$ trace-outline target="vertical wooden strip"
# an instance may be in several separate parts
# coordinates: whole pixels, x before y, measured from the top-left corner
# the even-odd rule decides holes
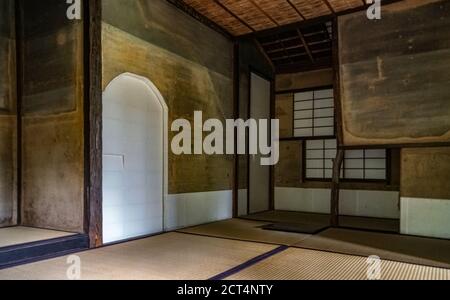
[[[16,98],[16,104],[17,114],[16,118],[17,126],[16,142],[17,148],[17,218],[17,224],[20,225],[22,220],[21,218],[22,202],[22,182],[23,184],[22,175],[22,102],[23,80],[23,47],[22,22],[23,20],[21,0],[15,0],[15,25],[16,57],[16,87],[17,91]]]
[[[333,176],[332,183],[331,206],[331,221],[330,225],[333,227],[339,227],[339,207],[340,181],[340,177],[341,169],[344,158],[344,150],[340,148],[337,152],[337,156],[333,164]]]
[[[239,42],[235,40],[234,44],[233,67],[233,85],[234,83],[233,89],[234,105],[233,109],[234,111],[234,119],[239,119],[239,115],[240,111],[239,108],[240,86],[240,74],[239,51]],[[233,217],[237,218],[239,214],[238,207],[239,209],[239,165],[238,144],[237,146],[238,138],[238,131],[236,127],[234,130],[234,167],[233,174],[234,172],[233,195]]]
[[[333,165],[332,192],[331,190],[331,226],[335,227],[339,227],[339,205],[340,183],[340,173],[344,159],[343,138],[341,104],[340,91],[340,77],[339,54],[338,20],[336,16],[333,20],[333,65],[334,71],[334,97],[336,121],[337,145],[338,150]]]
[[[271,164],[270,169],[270,176],[269,193],[270,197],[269,210],[275,210],[275,166]],[[276,102],[275,87],[275,78],[271,78],[271,98],[270,111],[271,119],[276,119],[276,105],[275,100]],[[270,129],[272,132],[272,125],[270,125]]]
[[[101,0],[85,0],[84,4],[85,12],[85,44],[85,60],[87,68],[85,71],[85,114],[86,118],[85,123],[85,146],[87,156],[85,158],[86,164],[85,173],[86,171],[85,186],[86,184],[85,230],[89,234],[90,248],[97,247],[102,245],[102,74],[101,43],[101,4]]]

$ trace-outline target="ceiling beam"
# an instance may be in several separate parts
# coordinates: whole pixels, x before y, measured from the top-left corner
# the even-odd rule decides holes
[[[281,74],[303,72],[311,71],[321,69],[332,68],[332,58],[324,58],[326,59],[321,59],[316,61],[316,63],[312,64],[299,63],[282,65],[276,67],[276,74]]]
[[[184,2],[181,0],[167,0],[168,2],[186,14],[203,24],[217,32],[223,35],[230,40],[234,39],[233,35],[231,34],[221,26],[211,20],[202,14],[198,12],[192,7],[188,5]]]
[[[268,55],[263,47],[259,41],[255,38],[253,40],[258,49],[265,58],[271,67],[273,72],[275,72],[275,66],[272,60]]]
[[[280,24],[271,16],[263,9],[253,0],[249,0],[250,4],[251,2],[253,6],[254,6],[263,14],[273,23],[277,26],[280,26]]]
[[[286,0],[288,3],[296,12],[302,19],[302,20],[306,20],[306,18],[304,16],[294,4],[293,4],[291,0]]]
[[[367,6],[360,5],[362,6],[358,7],[338,12],[334,15],[322,16],[316,18],[308,19],[274,28],[264,30],[243,35],[236,37],[242,39],[248,38],[255,35],[259,37],[269,35],[273,35],[279,32],[292,29],[300,28],[316,24],[324,23],[329,21],[333,21],[334,17],[340,16],[353,13],[362,11],[367,9]],[[399,2],[405,0],[385,0],[381,2],[382,7],[383,6]],[[290,2],[290,0],[287,1]]]
[[[221,3],[220,0],[213,0],[215,3],[232,16],[236,19],[242,24],[253,32],[256,32],[256,30],[241,18],[227,7],[227,6]]]
[[[312,63],[316,62],[315,61],[315,60],[307,42],[303,34],[300,29],[297,29],[297,32],[299,36],[308,55]]]
[[[337,14],[336,13],[336,12],[333,7],[329,2],[328,0],[322,0],[324,3],[326,5],[333,15]]]

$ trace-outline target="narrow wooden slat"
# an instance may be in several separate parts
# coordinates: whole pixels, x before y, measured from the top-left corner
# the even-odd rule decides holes
[[[193,0],[183,0],[183,2],[191,7],[204,16],[220,26],[230,33],[230,34],[235,36],[239,35],[246,34],[253,32],[254,31],[247,27],[221,7],[217,3],[213,1]]]
[[[333,9],[335,12],[339,12],[359,7],[364,6],[365,6],[365,0],[326,0]]]
[[[325,3],[321,0],[311,0],[307,1],[303,0],[289,0],[293,3],[306,19],[310,19],[331,14],[330,10]]]
[[[230,9],[228,5],[224,4],[219,0],[213,0],[214,2],[224,10],[231,15],[236,19],[242,24],[249,29],[254,32],[255,30],[254,28],[243,19],[235,13],[234,12],[232,9]]]
[[[242,23],[246,24],[255,31],[263,30],[269,28],[277,27],[277,25],[273,23],[271,19],[269,18],[256,7],[248,0],[234,1],[236,0],[213,0],[220,3],[224,9],[228,10],[230,14],[239,19]]]
[[[249,1],[262,13],[269,19],[277,26],[281,25],[274,19],[274,18],[258,5],[255,1],[251,0],[247,0]]]
[[[312,54],[308,44],[305,38],[300,29],[297,29],[297,31],[301,40],[306,51],[312,63],[314,63],[315,60]]]
[[[260,42],[259,42],[255,37],[254,42],[256,45],[261,54],[263,55],[271,67],[273,71],[275,71],[275,67],[273,62],[271,58],[270,58],[265,50],[262,46]]]
[[[284,0],[253,0],[257,5],[267,13],[280,25],[284,25],[297,22],[304,20],[303,19],[300,14],[296,11],[295,7],[291,6],[288,1]]]

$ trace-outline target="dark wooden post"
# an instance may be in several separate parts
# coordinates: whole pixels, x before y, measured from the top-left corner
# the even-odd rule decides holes
[[[339,42],[338,21],[336,16],[333,21],[333,51],[334,85],[334,99],[335,107],[337,144],[338,148],[337,154],[333,164],[333,172],[331,198],[331,218],[330,225],[333,227],[339,227],[339,209],[340,179],[340,175],[345,153],[343,149],[343,127],[341,103],[340,84],[340,75],[339,52]]]
[[[339,186],[341,169],[344,157],[344,151],[342,148],[338,148],[336,159],[334,160],[333,167],[332,191],[331,194],[331,227],[339,227],[339,198],[340,190]]]
[[[85,232],[89,235],[90,247],[97,247],[102,245],[102,76],[101,43],[101,13],[102,4],[101,0],[84,0],[85,54],[85,150],[85,199]]]

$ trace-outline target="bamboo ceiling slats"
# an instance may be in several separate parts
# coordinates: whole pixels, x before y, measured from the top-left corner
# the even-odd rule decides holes
[[[199,13],[223,28],[231,34],[235,36],[245,35],[252,32],[256,32],[306,20],[312,19],[364,6],[366,0],[181,0]]]
[[[199,13],[203,15],[215,23],[223,28],[231,34],[236,36],[239,35],[250,33],[253,31],[250,29],[231,14],[214,1],[212,0],[204,1],[206,0],[183,0],[186,4],[190,6],[194,9]]]
[[[294,4],[306,19],[310,19],[326,15],[329,15],[333,13],[330,9],[326,4],[327,3],[323,0],[291,0],[292,4]]]
[[[333,8],[335,12],[339,12],[355,8],[362,6],[365,2],[367,0],[327,0],[329,3]]]

